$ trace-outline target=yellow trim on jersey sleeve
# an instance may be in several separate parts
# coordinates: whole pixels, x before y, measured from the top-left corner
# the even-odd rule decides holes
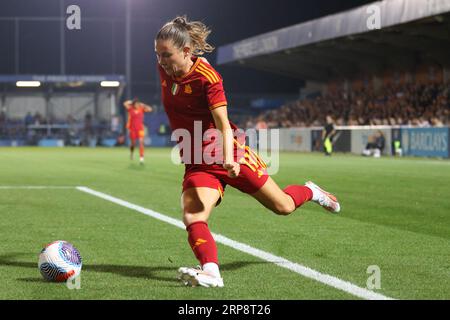
[[[198,68],[199,72],[200,70],[207,73],[208,73],[213,80],[212,84],[213,83],[218,82],[220,80],[218,76],[210,69],[206,67],[202,64],[199,64],[197,68]]]
[[[214,83],[213,79],[206,73],[200,70],[197,70],[199,73],[206,77],[209,83]]]
[[[209,106],[209,109],[212,110],[219,107],[223,106],[227,106],[227,102],[226,101],[222,101],[222,102],[217,103],[211,106]]]

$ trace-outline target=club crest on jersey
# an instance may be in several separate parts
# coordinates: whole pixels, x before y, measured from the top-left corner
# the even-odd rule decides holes
[[[179,91],[179,87],[178,84],[174,83],[171,88],[171,91],[172,95],[176,95]]]
[[[184,88],[184,92],[188,94],[192,94],[192,89],[190,85],[188,84],[186,84]]]

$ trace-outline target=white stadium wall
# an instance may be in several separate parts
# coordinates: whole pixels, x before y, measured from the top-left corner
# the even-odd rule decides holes
[[[279,133],[280,141],[280,151],[292,151],[307,152],[311,151],[311,129],[305,128],[290,128],[286,129],[280,129],[280,135]]]
[[[48,105],[44,94],[38,93],[17,95],[11,94],[7,94],[4,102],[0,109],[4,111],[10,119],[24,119],[28,111],[33,115],[40,113],[43,118],[47,118],[47,113],[53,120],[66,121],[70,114],[74,119],[79,121],[84,119],[85,115],[89,112],[96,119],[109,121],[113,113],[117,112],[117,108],[114,96],[106,92],[102,92],[96,95],[93,93],[53,93],[48,101]],[[95,100],[97,98],[97,108]]]
[[[65,94],[63,95],[55,95],[50,98],[50,111],[53,117],[57,119],[61,119],[65,120],[70,115],[77,120],[82,120],[88,111],[92,115],[96,114],[95,113],[94,94]]]
[[[391,127],[381,127],[377,129],[363,129],[365,128],[360,129],[352,126],[351,137],[351,152],[355,154],[362,154],[362,152],[365,148],[367,144],[369,136],[372,136],[379,130],[383,132],[385,139],[385,147],[383,151],[382,149],[382,154],[387,155],[392,155],[391,148],[392,143],[391,132]]]
[[[45,116],[46,112],[46,100],[44,94],[34,94],[32,95],[7,95],[5,101],[4,108],[8,118],[15,119],[23,119],[27,113],[27,112],[31,112],[33,116],[37,112],[44,116]]]

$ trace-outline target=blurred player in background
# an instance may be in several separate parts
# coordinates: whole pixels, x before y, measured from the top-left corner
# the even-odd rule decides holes
[[[325,155],[330,156],[331,156],[333,149],[333,140],[334,136],[336,133],[336,131],[334,127],[334,121],[332,117],[333,116],[327,115],[326,118],[326,124],[324,128],[323,127],[322,136],[323,146]]]
[[[128,114],[127,129],[129,130],[130,146],[130,159],[133,160],[133,156],[135,145],[136,139],[139,139],[139,143],[140,163],[143,164],[144,162],[144,139],[145,135],[144,124],[144,112],[152,112],[153,108],[139,101],[136,97],[135,99],[125,101],[123,105],[127,110]]]
[[[188,241],[196,257],[201,264],[200,268],[179,267],[179,278],[185,285],[211,287],[223,287],[223,280],[220,274],[216,243],[210,232],[207,222],[214,207],[220,203],[227,184],[253,197],[267,208],[279,215],[289,215],[304,203],[312,200],[332,212],[339,212],[340,206],[336,198],[311,182],[301,185],[291,185],[282,190],[268,175],[264,161],[245,145],[245,136],[241,135],[235,139],[233,131],[238,128],[228,119],[227,104],[221,76],[205,59],[199,56],[206,52],[212,52],[214,48],[205,41],[210,31],[203,23],[196,21],[188,21],[186,17],[178,17],[163,26],[157,34],[155,40],[155,49],[161,81],[162,99],[173,133],[178,132],[190,133],[189,150],[183,149],[180,155],[185,166],[185,172],[182,188],[182,203],[183,219],[188,235]],[[220,151],[220,160],[208,164],[204,158],[212,150]],[[210,129],[221,133],[217,139],[201,138]],[[179,146],[187,141],[183,135],[178,141]],[[193,137],[196,133],[201,134],[200,139],[203,143],[196,143],[199,137]]]

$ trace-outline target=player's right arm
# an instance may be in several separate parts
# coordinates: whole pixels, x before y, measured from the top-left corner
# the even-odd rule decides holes
[[[128,100],[124,102],[123,105],[127,110],[131,108],[133,103],[133,102],[132,100]]]

